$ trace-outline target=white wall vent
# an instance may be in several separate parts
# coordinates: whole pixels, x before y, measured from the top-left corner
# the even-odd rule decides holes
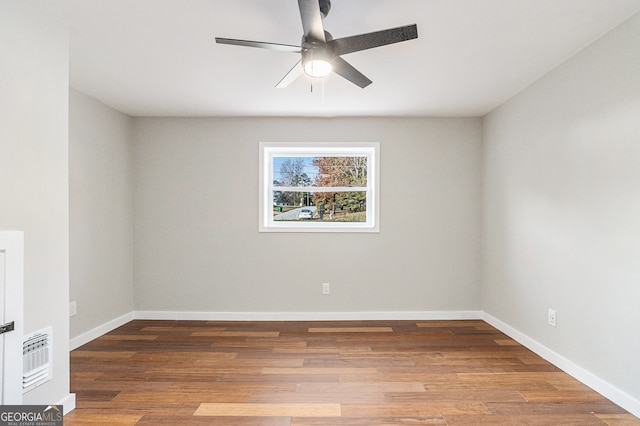
[[[23,393],[27,392],[51,379],[51,363],[52,345],[53,341],[52,336],[52,326],[46,328],[26,336],[23,342],[23,384],[22,382]]]

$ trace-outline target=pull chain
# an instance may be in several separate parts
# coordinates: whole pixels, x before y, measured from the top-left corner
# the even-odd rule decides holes
[[[322,106],[324,106],[325,100],[325,79],[323,78],[321,82],[321,102]],[[310,85],[310,92],[313,93],[313,88],[314,88],[313,84],[313,80]]]

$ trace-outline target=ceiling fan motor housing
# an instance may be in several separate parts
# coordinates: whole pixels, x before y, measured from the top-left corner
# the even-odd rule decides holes
[[[325,38],[326,42],[317,41],[309,41],[303,35],[302,44],[302,52],[301,63],[306,74],[312,77],[323,77],[327,75],[327,73],[320,71],[316,73],[311,71],[313,68],[313,64],[319,65],[325,69],[324,67],[328,66],[330,72],[335,54],[333,48],[326,43],[334,39],[328,31],[324,31]]]
[[[319,4],[321,13],[324,19],[327,16],[331,8],[331,1],[329,0],[319,0]]]

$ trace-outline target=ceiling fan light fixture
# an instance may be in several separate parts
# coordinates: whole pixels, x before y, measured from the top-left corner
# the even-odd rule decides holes
[[[331,0],[298,0],[298,6],[302,23],[303,34],[299,46],[258,41],[234,39],[215,37],[217,43],[267,49],[301,54],[301,58],[276,86],[276,88],[283,88],[287,86],[303,73],[313,78],[324,78],[333,72],[361,88],[367,87],[373,82],[341,57],[343,55],[418,38],[416,24],[334,39],[332,35],[324,29],[323,19],[327,16],[331,7]]]
[[[314,78],[322,78],[328,76],[332,71],[332,65],[327,61],[317,59],[319,60],[310,60],[304,64],[304,70],[307,75]]]

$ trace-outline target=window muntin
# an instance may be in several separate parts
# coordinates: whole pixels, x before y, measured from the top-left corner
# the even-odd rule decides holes
[[[379,143],[260,143],[260,150],[260,199],[260,231],[298,231],[302,232],[329,231],[378,232],[378,176],[379,160],[378,155]]]

